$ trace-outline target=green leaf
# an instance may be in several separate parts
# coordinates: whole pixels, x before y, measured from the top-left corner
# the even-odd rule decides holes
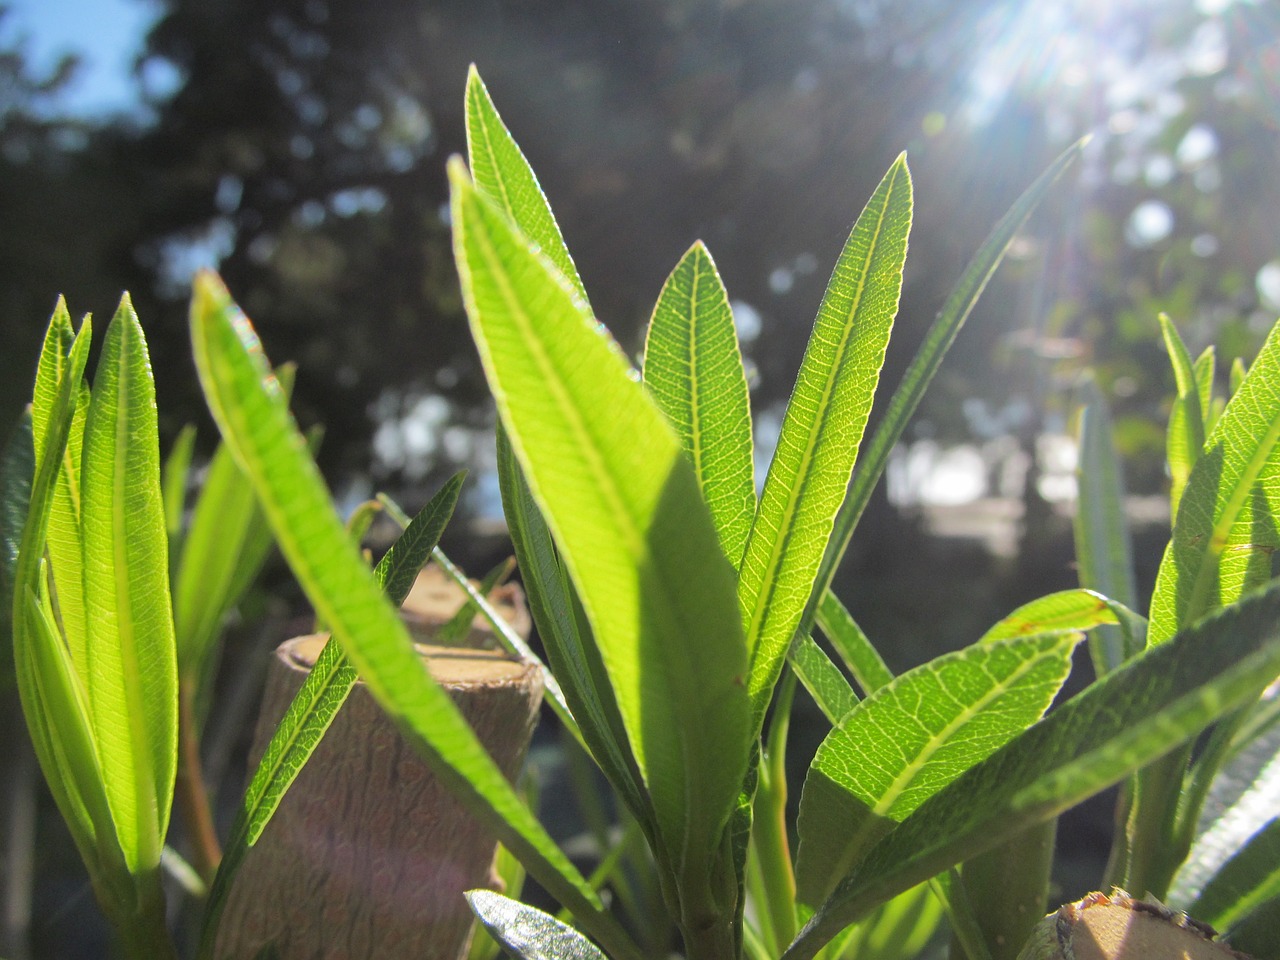
[[[1280,896],[1280,816],[1274,816],[1245,842],[1208,883],[1190,909],[1191,915],[1219,929],[1231,927],[1268,901]],[[1274,808],[1274,792],[1271,797]]]
[[[1079,416],[1078,504],[1073,526],[1079,583],[1083,587],[1115,600],[1130,609],[1136,606],[1137,597],[1128,524],[1124,509],[1124,485],[1121,463],[1114,447],[1110,415],[1105,399],[1091,378],[1083,387],[1083,404]],[[1090,653],[1097,675],[1102,676],[1146,646],[1145,634],[1123,635],[1113,628],[1103,628],[1090,636]]]
[[[985,850],[1087,798],[1184,743],[1221,716],[1257,698],[1262,687],[1280,671],[1280,587],[1273,587],[1250,597],[1132,659],[932,796],[874,847],[850,875],[846,876],[784,956],[786,960],[804,960],[844,927],[903,890]]]
[[[209,948],[233,880],[249,847],[254,846],[288,790],[315,749],[357,680],[356,672],[337,641],[326,644],[275,729],[245,793],[216,875],[205,914],[205,937]],[[458,472],[437,492],[405,529],[373,571],[375,581],[380,584],[394,607],[403,603],[417,575],[438,542],[454,510],[466,473]]]
[[[404,627],[344,530],[303,439],[293,423],[249,321],[237,309],[216,277],[208,273],[197,276],[191,319],[193,344],[202,386],[223,435],[253,485],[280,547],[319,615],[326,620],[376,699],[428,760],[436,773],[529,869],[531,874],[581,919],[626,953],[627,940],[601,912],[595,894],[546,834],[485,751],[446,694],[431,679]]]
[[[227,444],[220,443],[208,468],[183,541],[174,580],[174,614],[180,673],[206,688],[212,651],[228,612],[240,599],[239,585],[246,585],[261,566],[268,550],[250,546],[270,541],[269,529],[256,502],[253,487],[248,483]],[[251,570],[249,578],[241,573],[247,567]]]
[[[1161,313],[1158,319],[1175,376],[1177,392],[1170,414],[1167,436],[1167,455],[1171,481],[1170,498],[1172,515],[1176,517],[1180,500],[1191,471],[1204,446],[1204,407],[1201,401],[1200,382],[1190,356],[1185,345],[1167,314]]]
[[[904,155],[899,157],[885,175],[853,228],[829,282],[784,419],[740,569],[738,591],[750,657],[749,689],[756,726],[761,725],[788,647],[806,609],[833,526],[850,481],[898,304],[912,212],[912,185]]]
[[[893,674],[865,634],[836,596],[827,590],[822,599],[818,611],[818,624],[865,694],[869,695],[893,680]]]
[[[485,928],[510,955],[518,960],[607,960],[604,954],[581,934],[542,911],[506,897],[491,890],[477,889],[465,893],[468,903]]]
[[[1232,948],[1257,960],[1280,960],[1280,897],[1276,897],[1258,907],[1227,932]]]
[[[806,778],[800,806],[797,893],[802,903],[818,905],[874,844],[934,794],[1034,723],[1048,707],[1069,672],[1071,653],[1080,637],[1061,634],[1019,638],[978,645],[938,658],[899,677],[864,700],[823,740]]]
[[[29,509],[35,465],[31,415],[28,409],[23,413],[0,453],[0,633],[7,635],[3,628],[12,623],[12,602],[22,531]]]
[[[834,529],[815,581],[820,589],[813,592],[800,625],[803,632],[808,630],[855,528],[887,464],[890,452],[900,437],[951,346],[1020,227],[1047,192],[1083,150],[1083,139],[1066,150],[1013,204],[988,235],[952,289],[887,406],[879,424],[858,461],[848,493],[835,520]]]
[[[1206,440],[1205,451],[1192,469],[1175,522],[1172,538],[1159,570],[1151,606],[1149,644],[1159,644],[1210,611],[1233,601],[1271,578],[1271,556],[1280,543],[1275,517],[1280,508],[1280,398],[1280,327],[1278,323],[1270,332],[1254,364]]]
[[[169,539],[169,553],[173,558],[181,544],[187,489],[197,430],[193,424],[186,424],[181,430],[165,460],[162,472],[162,486],[166,528]]]
[[[1033,636],[1048,633],[1091,630],[1102,625],[1118,625],[1121,629],[1126,649],[1139,649],[1138,645],[1145,636],[1146,620],[1120,603],[1091,590],[1071,589],[1044,596],[1021,606],[986,632],[979,642],[986,643],[1017,637]]]
[[[1214,385],[1216,369],[1216,353],[1212,344],[1204,349],[1196,359],[1193,369],[1198,391],[1200,408],[1204,421],[1203,434],[1211,432],[1225,402],[1214,396]]]
[[[838,725],[860,701],[841,672],[811,637],[805,636],[793,645],[788,657],[788,663],[798,680],[802,683],[831,725]]]
[[[532,496],[503,428],[497,430],[497,466],[504,511],[525,586],[531,615],[551,665],[578,724],[583,743],[628,808],[651,836],[656,827],[651,801],[630,747],[624,724],[600,654],[575,589],[561,563],[545,521]]]
[[[944,911],[942,901],[932,893],[928,884],[921,884],[907,891],[878,908],[864,921],[848,932],[848,938],[843,948],[832,953],[834,957],[871,957],[877,960],[912,960],[922,955],[942,919]]]
[[[617,348],[543,258],[490,201],[471,186],[459,161],[451,164],[455,254],[472,331],[510,443],[576,585],[611,681],[636,762],[645,778],[671,863],[690,885],[704,882],[745,773],[750,740],[748,707],[744,691],[745,650],[733,602],[733,573],[721,550],[691,466],[659,410],[636,381]]]
[[[1275,799],[1280,795],[1280,730],[1272,729],[1250,744],[1217,773],[1205,799],[1194,844],[1169,893],[1168,902],[1186,910],[1194,906],[1193,915],[1221,929],[1232,925],[1251,907],[1272,895],[1280,895],[1280,888],[1268,894],[1258,892],[1268,878],[1280,885],[1280,871],[1275,870],[1280,858],[1260,863],[1254,854],[1228,866],[1247,847],[1259,841],[1265,831],[1272,830],[1280,809]]]
[[[546,198],[531,167],[500,117],[474,64],[469,67],[465,99],[465,108],[469,165],[475,188],[496,203],[553,264],[583,303],[587,304],[587,295]]]
[[[59,296],[43,341],[34,386],[31,412],[36,463],[41,461],[48,433],[54,421],[54,408],[58,402],[61,390],[62,378],[69,368],[72,348],[77,337],[64,299]],[[81,326],[88,321],[87,315]]]
[[[742,556],[756,507],[748,388],[728,297],[708,250],[699,241],[690,248],[666,280],[652,316],[646,340],[643,370],[644,381],[655,401],[674,428],[682,446],[691,459],[727,558],[736,568]]]
[[[167,829],[175,777],[177,742],[177,680],[154,388],[147,349],[141,327],[126,294],[107,331],[84,434],[83,465],[83,576],[86,617],[87,690],[90,714],[118,835],[131,871],[138,873],[157,867]]]

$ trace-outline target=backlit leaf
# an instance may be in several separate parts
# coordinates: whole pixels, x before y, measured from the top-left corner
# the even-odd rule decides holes
[[[931,661],[899,677],[864,700],[823,740],[806,778],[800,808],[797,889],[801,902],[818,905],[875,843],[935,793],[1039,719],[1066,678],[1078,636],[1044,635],[976,645]]]
[[[717,849],[745,771],[750,740],[744,685],[745,649],[734,610],[732,569],[723,556],[692,468],[663,417],[620,354],[553,269],[490,201],[471,186],[459,162],[451,165],[455,251],[473,335],[511,445],[579,591],[618,702],[636,761],[645,779],[672,864],[690,883],[707,882],[707,863]]]
[[[912,185],[904,155],[897,158],[854,225],[830,279],[784,419],[740,568],[738,592],[750,656],[749,690],[756,726],[761,725],[788,648],[811,596],[822,558],[850,481],[898,305],[912,212]]]
[[[510,955],[521,960],[607,960],[604,954],[580,933],[538,909],[508,898],[491,890],[478,889],[466,892],[468,903],[485,928]]]
[[[87,688],[90,714],[120,843],[132,871],[140,872],[157,866],[167,829],[175,776],[177,741],[177,679],[154,387],[146,344],[139,322],[126,295],[106,333],[84,434],[82,522],[87,671],[82,679]]]
[[[1272,555],[1280,543],[1276,517],[1280,509],[1280,330],[1279,324],[1273,327],[1250,370],[1206,440],[1205,450],[1191,471],[1174,524],[1173,535],[1160,567],[1151,606],[1149,644],[1159,644],[1209,611],[1232,602],[1271,578]]]
[[[1257,698],[1261,688],[1280,671],[1280,587],[1272,587],[1250,597],[1132,659],[936,793],[878,843],[838,886],[784,956],[784,960],[806,959],[844,927],[903,890],[985,850],[1087,798],[1191,739],[1216,719]]]
[[[749,398],[747,383],[728,296],[708,251],[699,241],[685,254],[666,280],[650,321],[645,348],[643,376],[653,398],[675,430],[693,465],[728,560],[736,567],[741,558],[756,507]]]

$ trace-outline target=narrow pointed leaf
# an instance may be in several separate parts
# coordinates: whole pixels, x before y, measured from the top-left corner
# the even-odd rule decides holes
[[[1136,606],[1137,597],[1128,524],[1124,511],[1124,483],[1120,461],[1114,446],[1110,415],[1104,398],[1094,382],[1090,379],[1084,386],[1084,403],[1079,416],[1078,502],[1073,527],[1079,581],[1082,587],[1111,598],[1131,609]],[[1103,676],[1146,645],[1145,635],[1125,636],[1115,629],[1104,628],[1090,636],[1090,650],[1096,673]]]
[[[797,893],[802,902],[817,906],[874,844],[936,792],[1029,727],[1045,712],[1069,672],[1071,654],[1079,636],[1045,635],[976,645],[934,660],[899,677],[864,700],[823,741],[807,775],[800,806]]]
[[[793,646],[788,656],[788,662],[791,669],[813,699],[826,718],[833,726],[839,724],[860,701],[841,672],[812,638],[806,636]]]
[[[162,485],[166,528],[170,542],[170,556],[174,557],[182,536],[187,490],[197,430],[193,424],[187,424],[181,430],[165,460],[162,471]]]
[[[498,472],[504,511],[525,585],[531,615],[586,746],[629,810],[651,832],[655,828],[652,806],[630,746],[616,698],[572,584],[563,569],[549,531],[524,478],[504,431],[499,427],[497,440]]]
[[[749,718],[744,688],[745,649],[734,609],[732,569],[724,557],[691,466],[662,415],[581,303],[500,210],[472,187],[458,161],[451,164],[455,254],[472,331],[512,447],[580,594],[674,865],[703,875],[719,844],[746,768]]]
[[[138,873],[157,866],[167,829],[175,776],[177,741],[177,680],[154,388],[146,342],[127,295],[108,329],[95,378],[93,395],[84,435],[83,466],[83,567],[86,620],[87,691],[93,728],[120,841],[131,869]]]
[[[209,947],[232,883],[249,847],[255,845],[286,793],[321,740],[357,680],[356,671],[338,642],[327,642],[277,726],[252,777],[231,830],[205,912],[205,940]],[[373,571],[375,581],[382,587],[393,607],[401,605],[437,543],[455,508],[465,474],[460,472],[448,481],[407,526]]]
[[[644,383],[674,429],[693,465],[728,560],[736,567],[740,561],[756,508],[748,387],[728,297],[708,250],[698,241],[682,258],[665,282],[648,328],[643,367]]]
[[[823,597],[818,612],[818,624],[865,694],[869,695],[893,680],[893,675],[878,652],[838,598],[828,590]]]
[[[476,189],[490,198],[548,258],[585,305],[587,295],[549,204],[533,170],[498,113],[474,64],[469,68],[465,99],[465,108],[469,165]]]
[[[1280,814],[1277,814],[1247,840],[1207,884],[1190,908],[1191,915],[1219,929],[1229,928],[1269,901],[1280,896]]]
[[[1280,671],[1280,587],[1272,587],[1196,624],[1170,641],[1147,650],[1054,711],[1016,739],[936,793],[874,847],[852,873],[845,877],[784,955],[784,960],[806,959],[844,927],[903,890],[985,850],[1087,798],[1188,741],[1216,719],[1257,698],[1262,687]]]
[[[511,956],[520,960],[607,960],[604,954],[583,935],[540,910],[486,889],[478,889],[465,893],[468,903],[485,928]]]
[[[1151,607],[1149,643],[1158,644],[1208,612],[1233,601],[1271,578],[1271,556],[1280,543],[1276,517],[1280,510],[1280,334],[1279,323],[1270,332],[1254,364],[1207,439],[1204,452],[1192,469],[1175,522],[1172,538],[1159,570]]]
[[[13,588],[17,571],[18,554],[23,528],[28,514],[35,469],[31,414],[29,410],[23,413],[0,453],[0,605],[0,629],[11,623]]]
[[[1094,591],[1082,589],[1072,589],[1047,595],[1023,605],[995,625],[983,635],[979,642],[988,643],[1011,638],[1066,631],[1087,631],[1103,625],[1115,625],[1121,627],[1126,647],[1135,647],[1145,636],[1145,619],[1123,605]]]
[[[1204,418],[1199,381],[1188,351],[1172,322],[1166,314],[1160,313],[1159,318],[1162,333],[1174,372],[1177,392],[1170,414],[1166,448],[1171,480],[1170,498],[1172,516],[1177,517],[1178,505],[1192,469],[1204,446]]]
[[[838,510],[843,502],[869,413],[898,303],[912,212],[912,185],[904,156],[897,158],[855,224],[829,282],[787,411],[740,568],[739,597],[751,660],[749,686],[756,725],[761,724],[788,647],[806,609]]]
[[[42,458],[48,432],[54,415],[53,411],[60,395],[62,378],[70,365],[70,355],[76,336],[64,299],[59,297],[52,315],[42,345],[33,392],[32,405],[32,419],[35,455],[37,463]]]
[[[885,409],[884,415],[861,455],[846,498],[837,515],[832,536],[817,576],[818,589],[814,592],[800,626],[807,631],[829,586],[854,530],[888,462],[888,458],[945,357],[1019,229],[1044,196],[1081,153],[1083,140],[1064,151],[1019,197],[991,231],[953,288]]]
[[[46,546],[49,556],[54,587],[58,621],[79,676],[87,677],[88,663],[85,597],[81,581],[83,557],[82,453],[85,428],[90,402],[90,390],[82,381],[78,391],[76,406],[54,493]]]
[[[1199,396],[1200,411],[1204,419],[1203,432],[1206,436],[1211,432],[1223,405],[1221,399],[1214,395],[1216,367],[1216,351],[1212,344],[1204,349],[1192,366]]]
[[[222,433],[252,484],[283,553],[320,616],[324,617],[376,699],[429,761],[437,775],[468,804],[478,818],[529,867],[530,873],[583,921],[626,952],[626,940],[604,914],[593,891],[546,834],[485,751],[446,694],[431,679],[403,625],[344,530],[303,439],[291,419],[251,325],[212,274],[198,275],[192,310],[192,337],[202,386]]]

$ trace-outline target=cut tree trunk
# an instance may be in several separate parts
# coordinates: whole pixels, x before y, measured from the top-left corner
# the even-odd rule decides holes
[[[462,894],[467,889],[493,885],[490,873],[496,842],[436,778],[359,682],[239,871],[220,924],[216,957],[251,960],[270,945],[281,960],[330,958],[396,960],[453,960],[466,956],[473,920]],[[506,776],[514,781],[523,763],[541,699],[542,681],[537,665],[496,651],[419,645],[431,673],[453,699]],[[279,648],[271,664],[251,760],[253,767],[324,643],[326,637],[314,635],[288,641]]]

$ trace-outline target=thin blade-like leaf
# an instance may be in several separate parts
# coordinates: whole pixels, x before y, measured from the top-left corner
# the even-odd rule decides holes
[[[749,719],[744,688],[745,650],[734,609],[732,569],[724,557],[692,469],[669,426],[621,357],[546,259],[537,253],[498,208],[472,187],[459,161],[451,163],[455,254],[473,334],[510,442],[581,596],[622,714],[635,759],[645,779],[671,862],[695,884],[716,852],[746,769]]]
[[[1191,471],[1204,446],[1204,418],[1199,381],[1187,348],[1167,314],[1161,313],[1158,319],[1175,377],[1177,392],[1170,414],[1167,435],[1167,456],[1171,482],[1170,492],[1171,514],[1176,517],[1180,500]]]
[[[1073,529],[1080,586],[1111,598],[1131,609],[1135,607],[1137,594],[1133,570],[1132,549],[1124,506],[1124,484],[1120,460],[1114,448],[1110,415],[1104,398],[1094,382],[1090,380],[1083,386],[1084,404],[1079,415],[1078,501]],[[1104,627],[1090,637],[1090,653],[1097,675],[1104,675],[1145,646],[1145,635],[1123,636],[1118,630]]]
[[[787,411],[740,568],[738,592],[751,660],[748,686],[756,725],[761,725],[788,647],[807,607],[837,513],[843,502],[872,403],[899,298],[912,212],[912,181],[903,155],[889,169],[855,224],[829,282]]]
[[[1280,815],[1276,815],[1247,840],[1208,883],[1189,910],[1193,916],[1219,929],[1229,928],[1269,901],[1280,896]]]
[[[1126,646],[1136,646],[1145,636],[1145,619],[1120,603],[1091,590],[1073,589],[1049,594],[1021,606],[1000,621],[985,633],[979,641],[985,643],[1016,637],[1067,631],[1087,631],[1103,625],[1118,625],[1124,635]]]
[[[35,469],[31,414],[28,410],[23,413],[0,453],[0,630],[12,621],[12,601],[22,530],[28,514]]]
[[[811,637],[806,636],[794,645],[788,655],[788,663],[793,673],[810,694],[831,725],[839,724],[860,701],[841,672]]]
[[[646,340],[643,369],[644,383],[674,429],[693,465],[728,560],[736,567],[741,558],[756,507],[748,388],[728,297],[708,250],[697,241],[683,257],[666,280],[651,319]]]
[[[981,644],[936,659],[901,676],[862,701],[822,743],[807,775],[800,805],[797,895],[803,903],[818,905],[873,845],[928,798],[1034,723],[1048,707],[1069,672],[1071,653],[1080,636],[1053,634]]]
[[[177,731],[177,679],[154,388],[147,349],[140,324],[126,295],[107,331],[85,430],[83,457],[83,572],[86,615],[87,690],[93,729],[120,842],[131,869],[138,873],[158,866],[167,829],[176,769]]]
[[[496,203],[555,266],[583,303],[587,303],[587,295],[549,204],[533,170],[498,113],[474,64],[469,68],[465,99],[465,108],[469,165],[476,189]]]
[[[599,653],[571,582],[563,570],[550,533],[528,487],[505,433],[499,426],[497,439],[498,471],[503,506],[516,555],[524,579],[531,615],[568,703],[578,723],[583,742],[632,813],[651,832],[655,827],[651,802],[630,748],[621,714]]]
[[[1132,659],[931,797],[873,848],[851,874],[842,881],[784,956],[785,960],[805,960],[844,927],[899,892],[989,848],[1087,798],[1189,740],[1217,718],[1257,698],[1260,688],[1280,671],[1280,587],[1273,587],[1250,597]]]
[[[339,642],[328,641],[277,725],[247,788],[214,881],[205,914],[205,938],[209,947],[231,885],[249,847],[255,845],[283,797],[315,749],[357,680],[356,673]],[[394,607],[403,603],[417,575],[437,543],[454,511],[465,474],[458,473],[424,506],[376,566],[373,574]]]
[[[169,552],[171,559],[177,554],[182,535],[187,489],[197,430],[193,424],[186,424],[181,430],[164,462],[162,473],[162,485],[166,527],[170,543]]]
[[[510,955],[518,960],[607,960],[604,954],[580,933],[540,910],[486,889],[478,889],[466,892],[468,903],[485,928]]]
[[[1149,644],[1159,644],[1212,609],[1228,604],[1271,578],[1271,556],[1280,545],[1276,515],[1280,510],[1280,364],[1280,326],[1273,327],[1251,369],[1206,440],[1205,450],[1191,471],[1174,525],[1173,535],[1160,567],[1151,606]]]
[[[822,598],[818,613],[818,624],[855,679],[862,688],[864,694],[869,695],[893,680],[893,674],[863,631],[854,620],[842,603],[833,593],[827,591]]]
[[[252,327],[214,276],[204,273],[197,278],[191,317],[193,344],[202,385],[219,427],[252,484],[284,555],[320,616],[326,621],[377,700],[426,757],[437,774],[529,869],[532,875],[586,923],[626,954],[628,941],[602,912],[594,892],[549,838],[477,740],[447,695],[431,680],[404,627],[343,528],[304,441],[291,420]]]
[[[957,281],[885,409],[884,415],[859,459],[849,490],[836,518],[834,528],[816,580],[819,589],[814,592],[799,628],[807,632],[865,507],[888,462],[890,452],[897,443],[944,358],[1019,229],[1052,186],[1080,155],[1084,140],[1065,150],[1019,197],[992,230]]]

